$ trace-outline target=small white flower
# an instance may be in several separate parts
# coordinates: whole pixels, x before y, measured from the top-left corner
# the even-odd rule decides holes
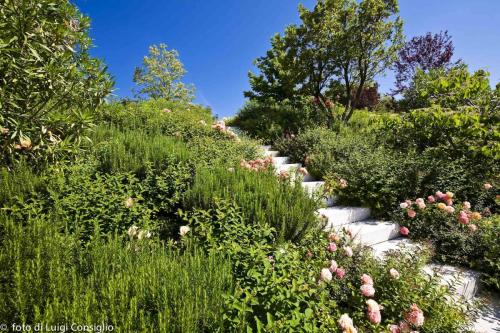
[[[181,226],[180,229],[180,235],[183,236],[184,236],[191,230],[189,226],[185,225],[187,226]]]

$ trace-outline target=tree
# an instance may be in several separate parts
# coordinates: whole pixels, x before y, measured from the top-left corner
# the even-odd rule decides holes
[[[373,81],[375,76],[385,71],[396,60],[396,53],[402,42],[402,21],[397,17],[398,9],[397,0],[364,0],[359,3],[355,0],[319,0],[312,11],[302,6],[298,8],[302,24],[295,26],[288,26],[283,36],[277,35],[272,39],[272,47],[265,56],[257,59],[256,64],[260,71],[259,75],[249,74],[251,90],[244,95],[251,98],[265,99],[271,97],[277,101],[306,96],[312,96],[328,109],[327,101],[333,98],[330,88],[336,86],[340,82],[343,87],[342,98],[345,108],[342,118],[345,122],[349,120],[356,106],[351,101],[359,101],[366,84]]]
[[[3,0],[0,9],[0,149],[4,163],[9,163],[18,157],[23,156],[34,159],[50,159],[65,151],[71,151],[79,144],[85,129],[92,125],[91,114],[111,91],[113,83],[105,68],[98,59],[90,57],[89,50],[92,45],[88,32],[90,24],[89,19],[81,14],[76,7],[66,0],[47,0],[27,1]]]
[[[179,58],[179,53],[175,50],[168,50],[164,43],[159,45],[153,45],[149,47],[149,55],[144,57],[142,67],[136,67],[133,79],[135,83],[143,87],[138,91],[137,95],[145,94],[154,99],[163,98],[170,100],[192,101],[194,98],[194,87],[186,85],[180,81],[186,73],[183,65]]]
[[[393,67],[396,73],[395,88],[392,95],[403,94],[409,90],[417,69],[427,72],[432,69],[443,67],[448,68],[451,63],[451,59],[454,52],[454,48],[452,40],[447,31],[432,35],[430,32],[423,36],[414,37],[404,45],[404,46],[398,53],[398,58]]]

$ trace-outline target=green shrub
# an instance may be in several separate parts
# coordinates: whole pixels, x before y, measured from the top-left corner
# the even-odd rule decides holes
[[[331,119],[334,113],[328,114],[323,109],[318,107],[308,98],[304,98],[296,101],[286,101],[277,102],[273,100],[263,101],[254,100],[247,102],[237,115],[230,123],[240,128],[248,133],[251,137],[261,139],[266,143],[271,143],[286,134],[297,133],[301,130],[312,127],[331,125]],[[337,107],[333,107],[332,112],[335,111]]]
[[[224,294],[233,292],[230,263],[220,254],[204,254],[195,249],[182,253],[150,240],[134,244],[119,237],[104,240],[99,238],[92,239],[88,246],[82,247],[76,237],[60,232],[60,226],[53,218],[40,216],[30,218],[26,226],[0,215],[1,238],[0,243],[0,322],[33,324],[40,323],[51,325],[66,323],[90,325],[102,323],[113,326],[115,332],[201,332],[224,331],[223,322]]]
[[[79,12],[76,6],[67,0],[13,1],[2,1],[0,16],[2,27],[0,34],[0,110],[0,148],[2,155],[0,163],[12,164],[22,157],[38,164],[43,164],[71,156],[77,151],[86,130],[92,126],[92,113],[110,92],[112,87],[111,79],[99,60],[90,56],[89,51],[92,45],[89,33],[90,20]]]
[[[293,186],[289,182],[281,181],[271,172],[257,172],[244,170],[238,167],[232,172],[228,171],[226,167],[210,168],[201,168],[196,171],[193,185],[188,193],[186,203],[187,207],[210,208],[213,198],[232,199],[244,210],[250,224],[254,225],[267,224],[276,229],[279,240],[298,240],[311,228],[315,228],[318,222],[315,213],[318,203],[307,195],[298,183]]]
[[[480,236],[480,243],[484,249],[483,256],[474,262],[472,263],[473,267],[483,272],[483,282],[492,287],[500,291],[500,261],[497,259],[500,258],[500,245],[498,241],[498,236],[500,233],[500,215],[495,215],[481,223]]]
[[[393,221],[409,229],[409,238],[431,242],[435,252],[434,257],[437,261],[471,267],[485,272],[485,281],[498,289],[499,283],[498,246],[494,242],[498,235],[499,222],[498,215],[494,215],[492,218],[484,219],[481,213],[474,210],[474,205],[466,201],[462,203],[453,202],[456,198],[450,191],[445,194],[439,192],[425,199],[421,198],[414,201],[407,200],[401,204],[401,209],[393,214]]]
[[[99,165],[98,167],[100,171],[105,173],[122,172],[131,172],[143,178],[148,167],[152,167],[157,169],[161,169],[167,164],[188,162],[190,156],[189,151],[185,145],[176,138],[150,133],[140,129],[120,130],[113,126],[108,127],[104,126],[99,126],[93,134],[93,141],[95,145],[95,149],[94,153],[97,158]]]
[[[339,330],[338,318],[345,313],[349,314],[359,332],[386,332],[389,325],[403,321],[412,304],[416,304],[424,313],[425,321],[423,326],[418,328],[420,332],[463,332],[472,315],[466,305],[460,300],[453,302],[447,301],[451,294],[447,287],[442,285],[438,276],[430,277],[421,270],[429,255],[425,252],[416,253],[414,249],[394,252],[384,260],[376,260],[360,248],[354,247],[352,256],[348,256],[347,247],[352,246],[349,234],[345,232],[328,235],[318,230],[309,233],[297,244],[275,242],[275,230],[265,224],[249,226],[246,213],[230,201],[214,200],[210,209],[199,209],[183,214],[191,229],[182,241],[188,245],[191,239],[199,241],[208,252],[227,253],[231,255],[236,287],[234,293],[225,298],[227,309],[224,317],[231,331],[242,332],[255,331],[278,332],[330,332]],[[377,325],[369,322],[366,312],[368,298],[360,295],[361,278],[364,273],[370,275],[374,281],[375,295],[373,299],[383,306],[381,323]],[[320,276],[322,269],[332,267],[331,260],[335,260],[338,267],[344,269],[345,277],[334,276],[330,282],[326,275]],[[390,275],[390,269],[396,269],[399,277],[395,278]]]

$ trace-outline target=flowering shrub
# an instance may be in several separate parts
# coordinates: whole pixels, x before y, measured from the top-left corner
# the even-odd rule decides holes
[[[484,269],[476,263],[483,263],[487,254],[497,250],[491,248],[492,233],[496,229],[492,225],[492,220],[483,218],[483,214],[490,215],[489,209],[482,212],[474,211],[470,202],[466,201],[460,203],[455,200],[455,193],[437,191],[436,193],[427,197],[414,200],[407,200],[399,204],[401,209],[393,214],[393,221],[401,225],[400,233],[413,239],[430,241],[435,251],[435,258],[439,261],[475,267],[479,269]],[[498,266],[494,263],[493,270],[498,272]]]
[[[407,327],[422,332],[458,332],[469,318],[463,311],[461,300],[451,304],[445,300],[450,294],[446,287],[441,285],[437,276],[429,277],[421,270],[427,258],[426,254],[409,251],[390,254],[386,261],[376,261],[370,254],[353,245],[348,229],[326,234],[320,231],[309,232],[299,243],[275,242],[277,231],[265,224],[251,226],[247,224],[245,213],[229,201],[214,200],[212,208],[181,213],[191,230],[184,235],[183,244],[199,241],[209,253],[226,253],[231,257],[236,284],[235,292],[225,298],[227,310],[224,317],[229,331],[301,331],[386,332],[391,325],[403,329]]]

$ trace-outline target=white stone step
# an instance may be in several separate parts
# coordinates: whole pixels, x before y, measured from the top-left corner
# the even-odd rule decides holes
[[[265,151],[271,150],[273,148],[269,145],[262,145],[261,148]]]
[[[413,242],[409,239],[404,237],[399,237],[394,239],[393,239],[380,243],[372,245],[371,247],[375,256],[379,258],[383,258],[387,252],[404,248],[415,249],[416,251],[420,247],[417,243]]]
[[[327,230],[354,222],[365,220],[369,217],[371,212],[370,213],[370,208],[337,206],[338,207],[332,207],[322,208],[318,209],[318,213],[327,217],[328,222],[325,228]]]
[[[286,171],[290,173],[294,172],[302,166],[300,163],[295,163],[291,164],[281,164],[276,167],[277,174],[283,171]]]
[[[468,299],[472,299],[476,294],[478,290],[480,278],[480,274],[472,270],[460,268],[448,265],[434,264],[429,264],[424,267],[424,271],[428,274],[432,276],[437,273],[441,276],[443,284],[447,284],[451,286],[455,282],[457,283],[454,286],[456,293]]]
[[[308,172],[303,178],[303,182],[313,182],[315,181],[314,177],[312,177]]]
[[[308,194],[312,197],[316,195],[322,195],[323,191],[324,181],[302,181],[302,186]],[[324,206],[329,207],[333,206],[334,205],[336,201],[336,197],[334,196],[330,196],[332,197],[326,197],[322,199],[323,203]]]
[[[269,150],[265,150],[264,153],[265,156],[272,156],[274,159],[274,157],[278,157],[279,155],[279,151]]]
[[[274,157],[273,160],[273,165],[277,168],[281,165],[283,164],[287,164],[289,160],[289,157]]]
[[[370,246],[390,240],[399,237],[399,226],[396,224],[389,221],[369,220],[365,220],[363,221],[350,223],[342,226],[351,230],[353,237],[354,241],[366,246]]]
[[[485,308],[481,310],[479,318],[476,321],[473,326],[474,332],[479,333],[496,333],[500,332],[500,295],[495,294],[493,295],[487,295],[486,304]]]

